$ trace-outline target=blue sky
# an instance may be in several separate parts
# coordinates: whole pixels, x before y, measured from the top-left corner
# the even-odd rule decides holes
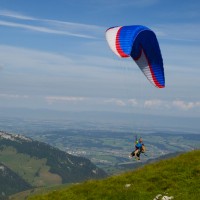
[[[134,1],[122,0],[75,0],[71,1],[65,0],[36,0],[32,1],[22,0],[0,0],[0,108],[21,108],[48,109],[64,111],[114,111],[174,116],[200,117],[200,111],[200,29],[200,2],[196,0],[185,1],[143,0]],[[116,57],[109,48],[105,40],[105,30],[111,26],[122,25],[134,25],[141,24],[153,29],[157,36],[163,56],[166,80],[166,89],[157,89],[149,83],[134,62],[130,59],[121,59]]]

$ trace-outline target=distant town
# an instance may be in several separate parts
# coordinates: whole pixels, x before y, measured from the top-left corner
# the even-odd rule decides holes
[[[188,151],[194,149],[198,149],[200,146],[200,135],[197,131],[193,131],[173,129],[159,129],[159,128],[139,130],[136,132],[124,129],[124,127],[117,129],[115,127],[106,129],[106,126],[101,128],[92,124],[84,124],[79,123],[79,126],[75,126],[71,121],[67,121],[64,123],[61,121],[54,121],[28,120],[24,120],[16,118],[6,120],[0,119],[1,130],[24,135],[36,140],[44,142],[65,151],[66,152],[73,155],[85,157],[91,160],[95,164],[109,173],[112,174],[124,169],[126,164],[137,164],[137,161],[129,158],[129,155],[134,148],[135,137],[142,137],[146,147],[147,151],[145,155],[141,155],[141,159],[140,163],[144,163],[149,160],[158,158],[172,153]]]

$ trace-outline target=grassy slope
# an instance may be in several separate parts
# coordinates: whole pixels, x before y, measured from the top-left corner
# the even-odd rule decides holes
[[[30,184],[34,186],[46,186],[54,184],[61,184],[62,182],[61,177],[55,174],[53,174],[49,172],[49,168],[46,164],[46,159],[40,159],[16,152],[16,149],[15,149],[11,147],[4,147],[0,152],[0,158],[1,162],[5,163],[9,168],[18,174],[26,181]]]
[[[26,200],[28,196],[38,194],[43,195],[41,194],[45,194],[52,191],[59,190],[69,187],[69,185],[72,185],[70,184],[63,184],[59,185],[56,185],[44,187],[33,188],[29,190],[23,191],[9,196],[9,200]]]
[[[129,200],[150,200],[154,198],[158,194],[166,194],[169,196],[174,196],[174,199],[186,200],[191,199],[198,200],[200,193],[200,150],[196,150],[179,156],[175,158],[166,160],[160,161],[156,163],[148,165],[137,170],[116,176],[111,177],[104,180],[94,181],[90,181],[63,189],[54,191],[44,195],[40,195],[34,196],[29,198],[29,200],[36,200],[40,199],[42,200],[49,199],[47,200],[62,199],[80,200],[83,199],[97,199],[108,200],[112,199]],[[131,184],[130,187],[126,187],[125,184]]]

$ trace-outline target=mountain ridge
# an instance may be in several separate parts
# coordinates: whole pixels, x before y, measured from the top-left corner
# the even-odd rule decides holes
[[[107,175],[103,170],[99,168],[95,165],[89,160],[85,158],[71,155],[47,144],[42,142],[37,141],[27,137],[17,134],[11,134],[6,132],[0,131],[0,160],[3,164],[9,168],[15,173],[22,177],[25,181],[33,187],[43,186],[68,183],[75,183],[84,181],[90,179],[97,179],[106,177]],[[0,193],[4,191],[0,191]]]

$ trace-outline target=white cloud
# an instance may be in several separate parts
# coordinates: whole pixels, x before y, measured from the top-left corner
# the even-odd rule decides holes
[[[185,102],[181,100],[176,100],[172,102],[172,105],[182,110],[188,110],[200,107],[200,102]]]
[[[138,105],[138,101],[135,99],[129,99],[128,102],[131,106],[137,106]]]
[[[55,68],[55,64],[57,66],[62,66],[66,68],[66,65],[68,65],[73,62],[72,61],[71,59],[65,56],[54,53],[45,52],[41,51],[33,50],[25,48],[20,48],[9,46],[4,45],[0,45],[0,59],[3,64],[1,65],[5,66],[5,69],[12,68],[12,69],[16,68],[20,71],[20,68],[24,68],[31,69],[29,68],[35,69],[40,68],[41,72],[44,68],[48,67],[48,69],[52,69]],[[12,59],[9,58],[13,57],[12,58]],[[13,73],[15,73],[14,70]]]
[[[163,103],[163,101],[156,99],[152,99],[154,100],[147,100],[144,102],[144,106],[148,108],[157,107],[161,106]]]
[[[13,11],[7,10],[0,10],[0,16],[8,17],[13,18],[24,20],[36,20],[36,18],[35,18],[21,14]]]
[[[70,36],[84,38],[93,39],[102,34],[105,28],[93,25],[84,24],[69,22],[54,20],[36,18],[11,11],[4,11],[0,10],[0,16],[8,18],[20,20],[21,21],[17,23],[3,20],[0,21],[0,25],[2,26],[6,26],[14,28],[20,28],[29,30],[34,31],[46,33],[50,34],[54,34]],[[37,24],[35,25],[30,25],[29,21],[33,21]]]
[[[178,109],[185,110],[183,111],[188,111],[196,108],[200,108],[200,103],[199,101],[193,102],[188,102],[180,100],[168,101],[157,99],[153,99],[142,101],[139,102],[137,99],[132,99],[124,100],[113,98],[105,100],[106,103],[113,103],[119,106],[128,106],[128,105],[140,107],[145,107],[145,109],[150,109],[165,110],[167,109],[168,111],[173,110],[173,112],[175,108]]]
[[[82,97],[68,96],[49,96],[45,97],[45,98],[48,103],[48,104],[52,104],[58,102],[66,102],[64,103],[69,102],[76,102],[83,101],[87,99],[86,97]]]
[[[122,99],[110,98],[112,99],[108,99],[104,100],[105,103],[109,103],[114,104],[118,106],[126,106],[126,105],[125,101],[121,100]]]
[[[174,110],[176,108],[181,110],[188,111],[196,108],[200,108],[200,103],[199,101],[193,102],[187,102],[182,100],[166,101],[161,100],[157,99],[155,100],[146,100],[144,103],[144,107],[147,108],[155,108],[162,109],[160,108],[165,109],[167,108],[169,110]]]
[[[104,81],[108,80],[110,84],[111,79],[114,80],[118,80],[125,75],[117,71],[122,70],[125,74],[125,71],[118,61],[115,62],[114,59],[101,56],[89,56],[81,55],[77,60],[77,55],[73,54],[64,54],[66,55],[56,53],[41,51],[34,50],[26,48],[21,48],[10,46],[4,45],[0,45],[0,54],[1,66],[3,66],[6,72],[11,71],[11,69],[13,74],[18,73],[22,73],[30,76],[31,77],[36,76],[38,78],[44,75],[49,79],[53,79],[57,75],[62,76],[67,80],[66,78],[73,78],[73,79],[89,77],[95,81],[97,77],[102,79],[103,76]],[[111,71],[113,74],[113,70],[116,73],[115,76],[111,76]],[[49,74],[54,76],[48,76]],[[87,80],[84,81],[87,82]]]
[[[38,26],[29,25],[16,23],[4,21],[1,20],[0,22],[0,26],[7,26],[11,27],[27,29],[30,30],[40,32],[51,34],[56,34],[70,36],[85,38],[89,38],[91,39],[96,37],[94,37],[89,35],[85,35],[80,33],[72,33],[65,30],[65,31],[60,30],[52,29],[46,27]]]
[[[139,105],[138,101],[135,99],[126,99],[112,98],[107,98],[109,99],[104,99],[104,103],[105,103],[116,105],[122,107],[128,106],[132,105],[130,106],[135,106]]]
[[[20,99],[20,98],[24,99],[28,99],[30,97],[27,95],[14,94],[0,93],[0,98],[13,99]]]

